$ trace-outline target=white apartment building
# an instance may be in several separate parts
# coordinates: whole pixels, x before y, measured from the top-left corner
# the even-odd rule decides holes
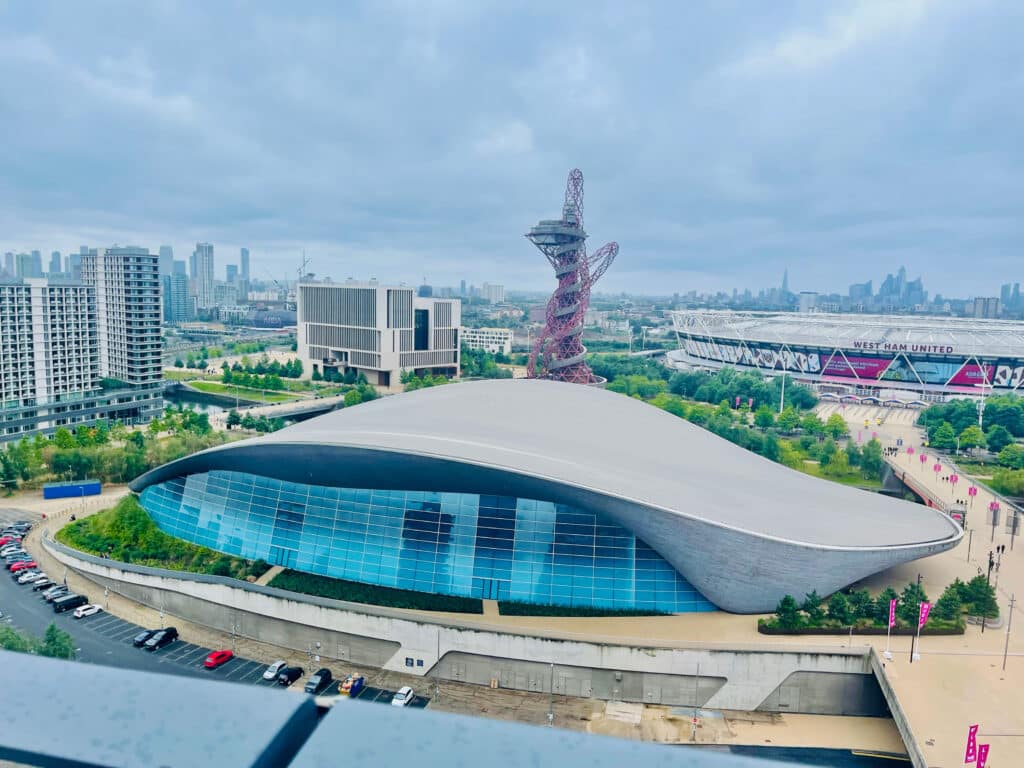
[[[94,290],[80,283],[54,284],[45,279],[26,279],[21,281],[0,282],[0,415],[11,417],[0,422],[15,421],[14,414],[21,416],[22,411],[81,399],[82,393],[98,388],[101,377]]]
[[[414,288],[366,282],[347,281],[343,284],[325,283],[301,283],[297,291],[297,348],[306,376],[331,368],[343,374],[350,368],[363,373],[370,383],[385,386],[397,384],[403,371],[429,372],[457,376],[460,363],[459,327],[461,320],[461,304],[458,300],[418,297]]]
[[[0,280],[0,444],[34,434],[51,434],[58,428],[118,419],[130,424],[147,422],[163,410],[160,323],[160,298],[157,257],[137,248],[113,248],[100,253],[94,250],[82,254],[83,282],[60,279]]]
[[[483,350],[492,354],[499,354],[510,355],[512,350],[513,330],[506,328],[468,328],[462,327],[460,331],[461,342],[466,348],[474,350]]]

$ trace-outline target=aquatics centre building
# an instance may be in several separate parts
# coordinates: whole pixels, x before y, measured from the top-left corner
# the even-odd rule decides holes
[[[947,515],[929,508],[813,478],[760,457],[653,406],[595,387],[540,380],[491,380],[424,389],[336,411],[265,436],[213,448],[151,470],[132,483],[144,507],[164,532],[219,551],[321,575],[426,592],[545,604],[677,612],[723,609],[743,613],[771,611],[783,595],[827,594],[887,567],[947,550],[958,543],[964,533]]]
[[[862,399],[929,402],[952,396],[980,397],[1019,390],[1024,382],[1024,324],[1018,322],[959,318],[699,310],[686,310],[671,313],[680,348],[669,357],[684,365],[714,369],[731,367],[769,374],[787,372],[795,378],[817,385],[822,391],[863,396]]]

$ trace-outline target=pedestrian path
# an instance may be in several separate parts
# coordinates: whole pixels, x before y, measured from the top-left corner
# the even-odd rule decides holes
[[[282,566],[272,566],[269,570],[256,580],[255,583],[259,585],[268,585],[274,578],[285,570]]]

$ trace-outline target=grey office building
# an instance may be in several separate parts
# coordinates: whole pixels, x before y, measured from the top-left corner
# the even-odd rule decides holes
[[[957,546],[964,534],[958,524],[939,510],[821,480],[776,464],[650,405],[603,389],[542,380],[491,380],[424,389],[341,410],[262,437],[213,448],[154,469],[132,483],[144,507],[164,532],[226,553],[327,576],[426,592],[556,605],[683,612],[719,608],[738,613],[771,612],[783,596],[828,595],[876,572]]]
[[[175,324],[186,322],[191,319],[190,314],[191,302],[188,291],[189,287],[188,277],[182,272],[175,271],[171,274],[162,276],[163,290],[163,297],[164,319],[166,323]],[[175,264],[184,266],[184,262],[175,262]]]

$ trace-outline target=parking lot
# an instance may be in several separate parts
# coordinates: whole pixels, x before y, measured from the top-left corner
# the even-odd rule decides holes
[[[279,688],[275,681],[265,681],[262,676],[268,663],[237,656],[216,669],[206,669],[202,663],[213,649],[189,642],[187,637],[180,638],[164,648],[151,652],[133,646],[133,638],[148,627],[139,626],[104,611],[79,619],[74,619],[71,612],[56,614],[48,603],[28,585],[19,585],[5,570],[0,573],[0,610],[3,614],[2,622],[27,634],[41,638],[50,622],[70,633],[75,641],[78,660],[138,670],[198,677],[209,677],[234,683]],[[329,668],[336,679],[320,696],[337,696],[340,683],[348,673],[358,672],[372,676],[369,670],[333,667],[330,662],[311,659],[309,664],[302,664],[305,673],[289,689],[302,691],[308,676],[323,666]],[[364,701],[390,704],[395,691],[368,685],[354,698]],[[16,520],[30,518],[23,510],[0,509],[0,527]],[[103,591],[95,586],[93,592],[86,595],[92,603],[106,606]],[[417,695],[409,707],[425,708],[430,699]],[[50,575],[50,579],[59,583],[64,578],[61,572]],[[173,619],[167,618],[166,625],[173,625]]]

